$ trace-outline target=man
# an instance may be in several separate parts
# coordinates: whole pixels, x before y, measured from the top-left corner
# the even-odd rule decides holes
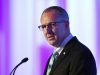
[[[96,65],[95,60],[92,54],[88,48],[80,42],[79,42],[77,38],[70,33],[69,22],[69,17],[67,13],[63,8],[57,6],[54,6],[50,7],[44,10],[41,16],[41,24],[43,25],[38,26],[40,30],[42,30],[46,39],[50,45],[54,46],[54,51],[51,56],[48,60],[48,62],[45,69],[44,75],[96,75],[97,71],[96,73]]]

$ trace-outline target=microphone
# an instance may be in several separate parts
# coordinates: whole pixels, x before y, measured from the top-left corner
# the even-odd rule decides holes
[[[10,75],[14,74],[12,75],[14,75],[16,70],[18,67],[19,66],[24,63],[28,61],[29,59],[27,57],[23,59],[22,60],[19,64],[15,66],[13,70],[11,71]]]

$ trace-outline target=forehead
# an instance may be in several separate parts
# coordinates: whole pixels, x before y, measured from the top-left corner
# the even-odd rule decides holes
[[[62,18],[57,11],[53,11],[49,12],[46,12],[42,14],[41,19],[41,23],[47,23],[57,21],[61,20]]]

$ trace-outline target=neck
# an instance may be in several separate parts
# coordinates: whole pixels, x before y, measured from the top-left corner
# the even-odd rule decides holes
[[[60,47],[60,46],[62,43],[71,33],[67,34],[69,35],[64,36],[64,37],[58,44],[53,47],[56,48]]]

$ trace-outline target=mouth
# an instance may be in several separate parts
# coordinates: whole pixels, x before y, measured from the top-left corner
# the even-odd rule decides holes
[[[48,40],[54,40],[54,36],[48,36],[48,38],[47,36]]]

